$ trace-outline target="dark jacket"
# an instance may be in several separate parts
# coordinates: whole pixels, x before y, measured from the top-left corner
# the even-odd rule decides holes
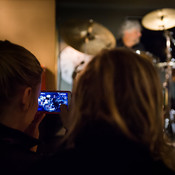
[[[33,167],[33,166],[40,158],[40,156],[34,152],[30,151],[30,147],[31,148],[39,143],[39,141],[27,135],[22,132],[5,126],[1,124],[0,125],[0,170],[1,174],[27,174],[28,170]]]
[[[98,121],[85,126],[77,137],[75,144],[75,148],[62,151],[59,152],[53,156],[44,160],[37,165],[39,169],[46,173],[53,174],[55,172],[67,174],[71,173],[82,174],[114,174],[119,175],[123,174],[128,175],[134,174],[135,175],[149,175],[158,174],[171,175],[175,173],[166,167],[161,160],[154,160],[146,146],[135,142],[122,135],[120,131],[114,127],[104,122],[100,122]]]
[[[131,48],[132,50],[137,51],[135,50],[145,51],[145,47],[144,46],[141,42],[135,45]],[[117,39],[116,42],[117,43],[116,46],[119,47],[126,47],[127,48],[124,44],[122,39],[120,38],[121,39]]]

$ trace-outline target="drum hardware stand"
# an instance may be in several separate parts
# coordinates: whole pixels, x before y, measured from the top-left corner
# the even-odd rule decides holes
[[[88,44],[90,39],[94,39],[94,36],[90,33],[92,33],[93,25],[93,21],[94,23],[93,19],[91,19],[87,22],[89,22],[88,25],[87,31],[85,31],[86,36],[85,36],[84,40],[85,46],[84,52],[86,55],[87,51],[87,44]],[[74,70],[72,74],[72,79],[74,80],[76,76],[79,71],[78,68],[86,62],[84,60],[82,61],[76,66],[75,66]]]
[[[166,39],[166,46],[167,66],[165,72],[165,81],[163,82],[164,96],[164,103],[165,115],[166,119],[168,117],[169,119],[169,113],[171,106],[170,90],[170,86],[171,72],[172,72],[170,64],[169,65],[170,61],[171,57],[172,57],[171,52],[171,43],[170,34],[168,30],[165,30],[164,33],[164,35]]]
[[[173,33],[167,30],[165,30],[164,33],[164,35],[166,39],[166,46],[167,62],[167,66],[165,72],[165,81],[163,82],[164,98],[164,104],[165,116],[165,120],[169,119],[168,120],[169,124],[169,129],[168,134],[170,138],[174,140],[175,136],[175,125],[174,121],[175,117],[175,110],[173,109],[171,109],[171,92],[172,84],[171,86],[172,80],[172,65],[171,67],[170,62],[172,57],[171,50],[172,52],[171,44],[171,40],[175,45],[175,41],[172,36]]]
[[[81,61],[77,66],[76,65],[72,74],[72,79],[74,80],[76,76],[79,71],[78,68],[85,63],[85,61]]]
[[[168,29],[175,27],[175,9],[169,8],[164,8],[162,9],[158,9],[151,12],[145,15],[142,20],[142,25],[146,28],[150,30],[161,31],[163,31],[166,39],[166,64],[164,68],[165,73],[164,78],[163,84],[164,106],[164,111],[165,123],[164,128],[166,133],[167,132],[170,137],[170,139],[175,139],[175,110],[170,108],[173,108],[172,97],[175,95],[172,90],[173,81],[175,81],[171,78],[174,78],[172,73],[174,72],[173,68],[171,64],[172,62],[170,61],[174,61],[172,58],[171,51],[172,53],[171,43],[175,45],[175,40],[172,36],[173,32],[168,31]],[[168,126],[170,130],[167,130],[167,126]],[[171,131],[170,135],[167,131]]]

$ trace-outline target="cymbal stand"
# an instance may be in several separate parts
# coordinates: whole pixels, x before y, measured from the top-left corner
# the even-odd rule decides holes
[[[167,62],[167,66],[165,70],[165,81],[163,82],[164,96],[164,103],[165,113],[165,117],[168,117],[169,119],[169,112],[171,107],[170,88],[170,82],[172,73],[172,69],[170,63],[171,57],[172,59],[171,50],[171,43],[170,32],[167,30],[165,30],[164,33],[164,35],[166,39],[166,50]]]
[[[167,62],[167,66],[165,70],[165,81],[163,82],[164,98],[164,103],[165,121],[167,121],[168,119],[169,128],[167,132],[166,132],[172,141],[175,137],[175,127],[174,129],[175,124],[174,121],[175,117],[175,111],[174,109],[170,109],[172,108],[171,99],[172,93],[171,95],[172,89],[171,91],[172,85],[172,67],[170,63],[172,56],[171,52],[172,50],[171,45],[171,41],[175,44],[174,40],[172,36],[172,32],[165,30],[164,33],[164,35],[166,39],[166,46]]]
[[[93,21],[94,23],[93,19],[90,19],[89,21],[89,25],[87,29],[85,39],[84,37],[84,42],[87,44],[91,38],[92,40],[93,38],[92,33],[91,35],[93,28],[92,30],[93,25]],[[84,60],[82,61],[76,66],[75,66],[74,70],[72,74],[72,79],[75,79],[76,76],[79,71],[78,68],[86,62]],[[85,54],[87,54],[87,45],[85,45]]]
[[[175,39],[173,37],[173,32],[171,30],[170,35],[170,37],[171,41],[175,47]]]

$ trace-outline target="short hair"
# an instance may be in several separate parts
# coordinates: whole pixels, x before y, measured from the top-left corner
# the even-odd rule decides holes
[[[0,112],[3,112],[2,111],[6,105],[10,105],[10,104],[13,100],[13,99],[19,92],[21,87],[29,86],[30,87],[34,90],[35,90],[37,83],[38,85],[41,81],[42,68],[39,62],[35,56],[29,51],[23,47],[5,40],[6,41],[0,41]]]
[[[122,36],[125,31],[130,30],[135,28],[141,30],[142,28],[140,22],[137,20],[130,20],[128,19],[124,21],[120,27],[119,32],[118,30],[118,35],[121,36]]]

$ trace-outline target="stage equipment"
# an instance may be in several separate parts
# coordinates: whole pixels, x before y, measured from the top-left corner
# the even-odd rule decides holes
[[[175,27],[175,9],[167,8],[162,8],[164,9],[159,9],[151,12],[146,15],[142,18],[142,25],[146,28],[150,30],[154,30],[157,31],[171,29],[169,28]]]
[[[110,49],[115,47],[116,45],[116,40],[112,33],[106,28],[102,25],[98,23],[91,19],[89,20],[70,20],[66,22],[61,25],[60,30],[61,36],[64,41],[69,45],[75,49],[86,54],[90,55],[94,55],[96,54],[103,49]]]
[[[78,72],[84,68],[87,63],[91,60],[92,56],[81,52],[69,46],[67,46],[62,50],[60,54],[61,78],[67,83],[71,85],[72,85],[74,79],[77,73]]]
[[[173,59],[172,56],[171,51],[172,53],[171,43],[175,45],[175,40],[173,37],[173,33],[168,29],[175,27],[175,9],[169,8],[165,8],[163,9],[159,9],[151,12],[146,15],[142,18],[142,25],[147,29],[157,31],[162,31],[164,32],[164,36],[166,39],[166,61],[163,65],[163,63],[157,64],[158,68],[162,68],[160,70],[161,74],[163,69],[164,76],[162,84],[163,88],[164,100],[165,125],[167,126],[167,121],[169,121],[169,127],[171,127],[171,131],[166,132],[167,128],[166,126],[165,127],[165,133],[170,137],[175,140],[175,110],[171,108],[173,107],[172,101],[172,97],[174,97],[174,91],[173,87],[174,81],[174,74],[173,76],[174,68],[174,62],[170,61]],[[173,131],[173,127],[174,125],[174,129]]]

